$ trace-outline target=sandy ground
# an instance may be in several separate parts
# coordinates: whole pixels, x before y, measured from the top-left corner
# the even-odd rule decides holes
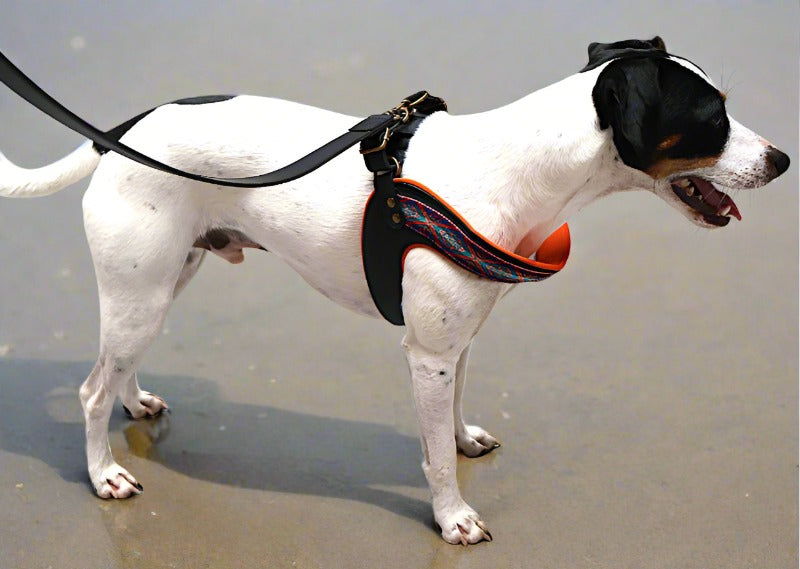
[[[236,92],[276,95],[359,115],[375,113],[421,87],[447,98],[453,113],[477,112],[509,102],[581,68],[587,43],[662,34],[671,50],[695,60],[728,91],[733,115],[784,148],[794,161],[791,171],[767,188],[736,197],[745,220],[713,233],[700,231],[651,195],[626,195],[596,204],[572,220],[574,256],[564,273],[544,284],[520,287],[497,308],[474,347],[466,405],[468,416],[504,440],[502,449],[482,459],[458,461],[462,491],[489,524],[496,541],[467,549],[444,544],[433,529],[407,374],[398,344],[403,330],[349,313],[325,300],[271,255],[251,253],[242,267],[211,259],[173,309],[163,335],[147,355],[141,383],[167,398],[175,412],[157,422],[128,422],[118,406],[111,421],[115,456],[146,486],[144,495],[121,503],[94,498],[85,475],[82,420],[76,390],[96,358],[98,310],[91,264],[82,234],[80,199],[85,183],[47,199],[0,203],[0,568],[243,567],[793,568],[797,566],[798,188],[798,7],[785,2],[752,4],[676,2],[649,6],[613,2],[601,7],[440,3],[433,7],[371,6],[217,7],[217,3],[139,3],[134,7],[5,0],[0,21],[0,48],[68,106],[106,129],[158,103],[189,95]],[[0,149],[18,163],[35,167],[60,157],[81,140],[0,88]]]

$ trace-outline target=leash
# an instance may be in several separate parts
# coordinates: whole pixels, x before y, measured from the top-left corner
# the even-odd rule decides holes
[[[0,80],[21,97],[52,118],[91,140],[103,150],[111,150],[134,161],[157,170],[190,179],[222,186],[252,188],[276,185],[288,182],[310,173],[361,141],[370,137],[390,133],[402,123],[403,116],[389,112],[368,117],[352,127],[347,132],[289,165],[271,172],[249,177],[231,178],[206,176],[177,169],[147,156],[118,141],[127,129],[124,124],[107,132],[103,132],[79,117],[59,103],[37,85],[0,52]]]
[[[415,181],[401,177],[404,157],[410,140],[423,120],[435,112],[448,110],[445,101],[424,91],[413,94],[385,113],[370,116],[350,128],[347,132],[285,167],[260,175],[238,178],[211,177],[184,171],[159,162],[119,142],[124,133],[150,110],[106,132],[99,130],[64,107],[32,81],[0,52],[0,80],[21,97],[60,123],[92,140],[101,153],[112,151],[141,164],[160,171],[190,179],[222,186],[252,188],[271,186],[288,182],[310,173],[358,143],[367,168],[374,174],[374,190],[366,202],[362,226],[362,260],[366,278],[374,303],[383,317],[394,325],[404,325],[402,310],[402,277],[404,261],[408,251],[416,247],[426,247],[443,255],[461,267],[481,277],[507,283],[538,282],[558,272],[565,265],[570,249],[570,236],[566,223],[550,236],[537,251],[535,260],[525,258],[499,247],[476,231],[448,204],[429,189]],[[222,101],[227,97],[211,98]]]

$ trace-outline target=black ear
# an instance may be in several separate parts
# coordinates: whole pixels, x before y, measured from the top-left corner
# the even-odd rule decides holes
[[[611,128],[615,145],[624,163],[629,166],[642,170],[648,167],[658,141],[657,127],[662,98],[659,83],[659,66],[656,60],[648,58],[633,58],[614,61],[601,72],[593,90],[592,94],[601,129]]]
[[[658,50],[666,52],[667,51],[664,40],[660,36],[656,36],[648,42],[652,45],[652,47]]]
[[[581,71],[582,72],[593,69],[604,63],[613,59],[624,57],[633,57],[656,56],[663,57],[667,56],[665,42],[658,35],[651,40],[627,40],[610,43],[604,43],[594,42],[588,45],[588,52],[589,60],[587,64]]]

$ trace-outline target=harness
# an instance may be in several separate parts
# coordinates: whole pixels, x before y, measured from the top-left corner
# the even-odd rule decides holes
[[[133,119],[106,133],[94,127],[64,107],[29,79],[0,52],[0,80],[24,99],[66,126],[92,140],[99,152],[113,151],[146,166],[178,176],[222,186],[254,188],[282,184],[306,175],[358,143],[367,168],[374,174],[374,190],[367,200],[363,214],[361,248],[365,275],[374,303],[383,317],[394,325],[404,325],[402,310],[402,282],[403,264],[408,251],[416,247],[428,247],[475,275],[504,283],[538,282],[555,274],[566,264],[570,248],[569,230],[566,223],[548,238],[537,251],[535,260],[525,258],[497,246],[477,232],[445,201],[425,186],[413,180],[400,177],[408,143],[421,122],[430,114],[448,110],[444,101],[423,91],[413,94],[389,111],[368,117],[352,127],[347,132],[293,163],[269,173],[241,178],[220,178],[182,171],[153,159],[118,141],[138,119]]]

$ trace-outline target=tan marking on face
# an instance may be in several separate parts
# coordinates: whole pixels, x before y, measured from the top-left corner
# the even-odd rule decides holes
[[[719,159],[720,155],[715,156],[686,159],[679,159],[663,158],[655,162],[644,171],[654,179],[661,179],[670,177],[674,174],[681,172],[691,171],[701,168],[713,167]]]
[[[659,151],[663,151],[673,147],[681,140],[683,134],[674,134],[667,137],[658,144],[657,148]]]
[[[719,91],[719,93],[724,103],[727,99],[727,96],[725,92]]]

